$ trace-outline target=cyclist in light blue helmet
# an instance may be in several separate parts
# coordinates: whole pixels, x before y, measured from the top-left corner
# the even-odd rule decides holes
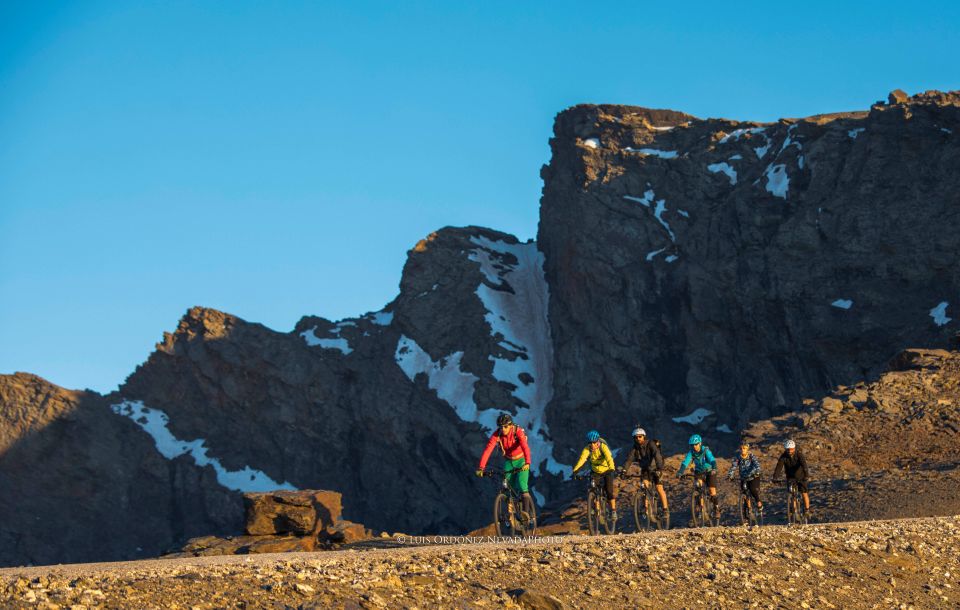
[[[716,470],[717,466],[715,458],[709,448],[702,444],[702,439],[699,434],[695,434],[690,437],[688,442],[691,448],[686,455],[677,474],[682,476],[689,466],[693,465],[695,477],[705,482],[708,487],[710,498],[713,504],[715,514],[719,519],[719,508],[716,490],[717,486]]]

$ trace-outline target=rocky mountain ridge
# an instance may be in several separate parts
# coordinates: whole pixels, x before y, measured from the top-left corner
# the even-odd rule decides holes
[[[782,414],[841,385],[875,378],[892,355],[909,346],[944,347],[952,331],[951,304],[960,296],[958,210],[960,94],[932,92],[907,98],[897,95],[863,113],[844,113],[761,124],[697,118],[677,112],[611,105],[579,105],[557,115],[550,164],[544,167],[540,227],[536,243],[479,227],[441,228],[410,250],[396,298],[381,311],[337,322],[307,315],[287,334],[213,310],[193,307],[142,366],[111,396],[69,392],[23,374],[0,378],[0,481],[10,493],[0,503],[0,563],[117,559],[158,554],[191,537],[240,530],[240,492],[292,488],[342,491],[349,518],[377,530],[442,533],[466,532],[486,522],[491,489],[471,472],[498,411],[509,410],[531,435],[538,498],[561,497],[584,430],[595,427],[614,438],[638,421],[671,446],[679,446],[693,430],[710,433],[725,448],[749,422]],[[126,533],[105,549],[103,517],[119,501],[130,517],[112,526]],[[27,521],[41,515],[41,528]]]

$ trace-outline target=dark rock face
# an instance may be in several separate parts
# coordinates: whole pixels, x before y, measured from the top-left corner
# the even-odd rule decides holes
[[[37,564],[151,557],[168,550],[173,541],[207,533],[229,533],[242,525],[242,506],[240,499],[217,484],[212,468],[199,468],[184,458],[165,460],[133,423],[112,413],[104,399],[95,393],[66,391],[31,374],[0,375],[0,560],[0,565]]]
[[[954,133],[960,126],[960,95],[932,92],[909,99],[891,95],[892,105],[874,106],[870,112],[822,116],[763,125],[714,120],[623,106],[578,106],[561,113],[556,121],[552,160],[542,173],[545,182],[538,243],[545,254],[557,372],[548,421],[560,444],[574,444],[588,420],[605,429],[619,429],[637,420],[677,443],[694,428],[669,421],[699,408],[714,412],[699,427],[717,437],[716,425],[736,430],[752,420],[777,414],[834,385],[874,375],[899,349],[909,345],[945,345],[950,327],[936,309],[944,301],[955,307],[960,293],[960,173],[960,143]]]
[[[192,308],[114,395],[65,391],[28,375],[0,377],[0,563],[73,561],[157,554],[198,536],[238,534],[242,528],[242,493],[325,488],[344,494],[345,517],[379,531],[459,533],[487,525],[495,486],[471,475],[499,411],[509,411],[528,432],[533,453],[535,494],[558,500],[583,490],[561,480],[582,447],[583,432],[597,427],[614,448],[627,445],[632,425],[639,422],[672,453],[696,430],[716,449],[731,443],[748,422],[787,411],[841,384],[871,376],[905,346],[942,347],[954,333],[959,283],[960,95],[930,92],[855,112],[757,125],[626,106],[576,106],[557,116],[552,161],[545,167],[538,242],[520,243],[512,236],[477,227],[443,228],[410,250],[397,298],[380,311],[337,322],[307,315],[289,332],[278,332],[212,309]]]

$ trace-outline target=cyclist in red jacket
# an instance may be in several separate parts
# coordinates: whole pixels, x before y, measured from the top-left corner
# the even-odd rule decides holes
[[[505,458],[504,468],[508,483],[517,491],[523,495],[525,501],[532,501],[529,494],[529,471],[531,460],[530,452],[525,431],[514,423],[510,415],[503,412],[497,419],[498,429],[491,435],[483,452],[476,472],[477,476],[483,476],[484,470],[495,446],[499,445]]]

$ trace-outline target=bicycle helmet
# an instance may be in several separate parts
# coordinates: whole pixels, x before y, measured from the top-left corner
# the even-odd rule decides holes
[[[592,430],[587,433],[586,438],[589,443],[593,443],[599,440],[600,436],[599,432],[595,430]]]
[[[506,413],[502,413],[497,420],[497,425],[502,426],[509,425],[513,423],[512,417]]]
[[[698,434],[693,434],[689,439],[688,444],[692,446],[693,445],[701,444],[702,443],[702,439],[700,435]]]
[[[645,430],[639,427],[636,427],[632,432],[631,436],[646,436],[646,434]]]
[[[791,439],[784,442],[784,448],[787,449],[795,448],[796,447],[796,443]]]

